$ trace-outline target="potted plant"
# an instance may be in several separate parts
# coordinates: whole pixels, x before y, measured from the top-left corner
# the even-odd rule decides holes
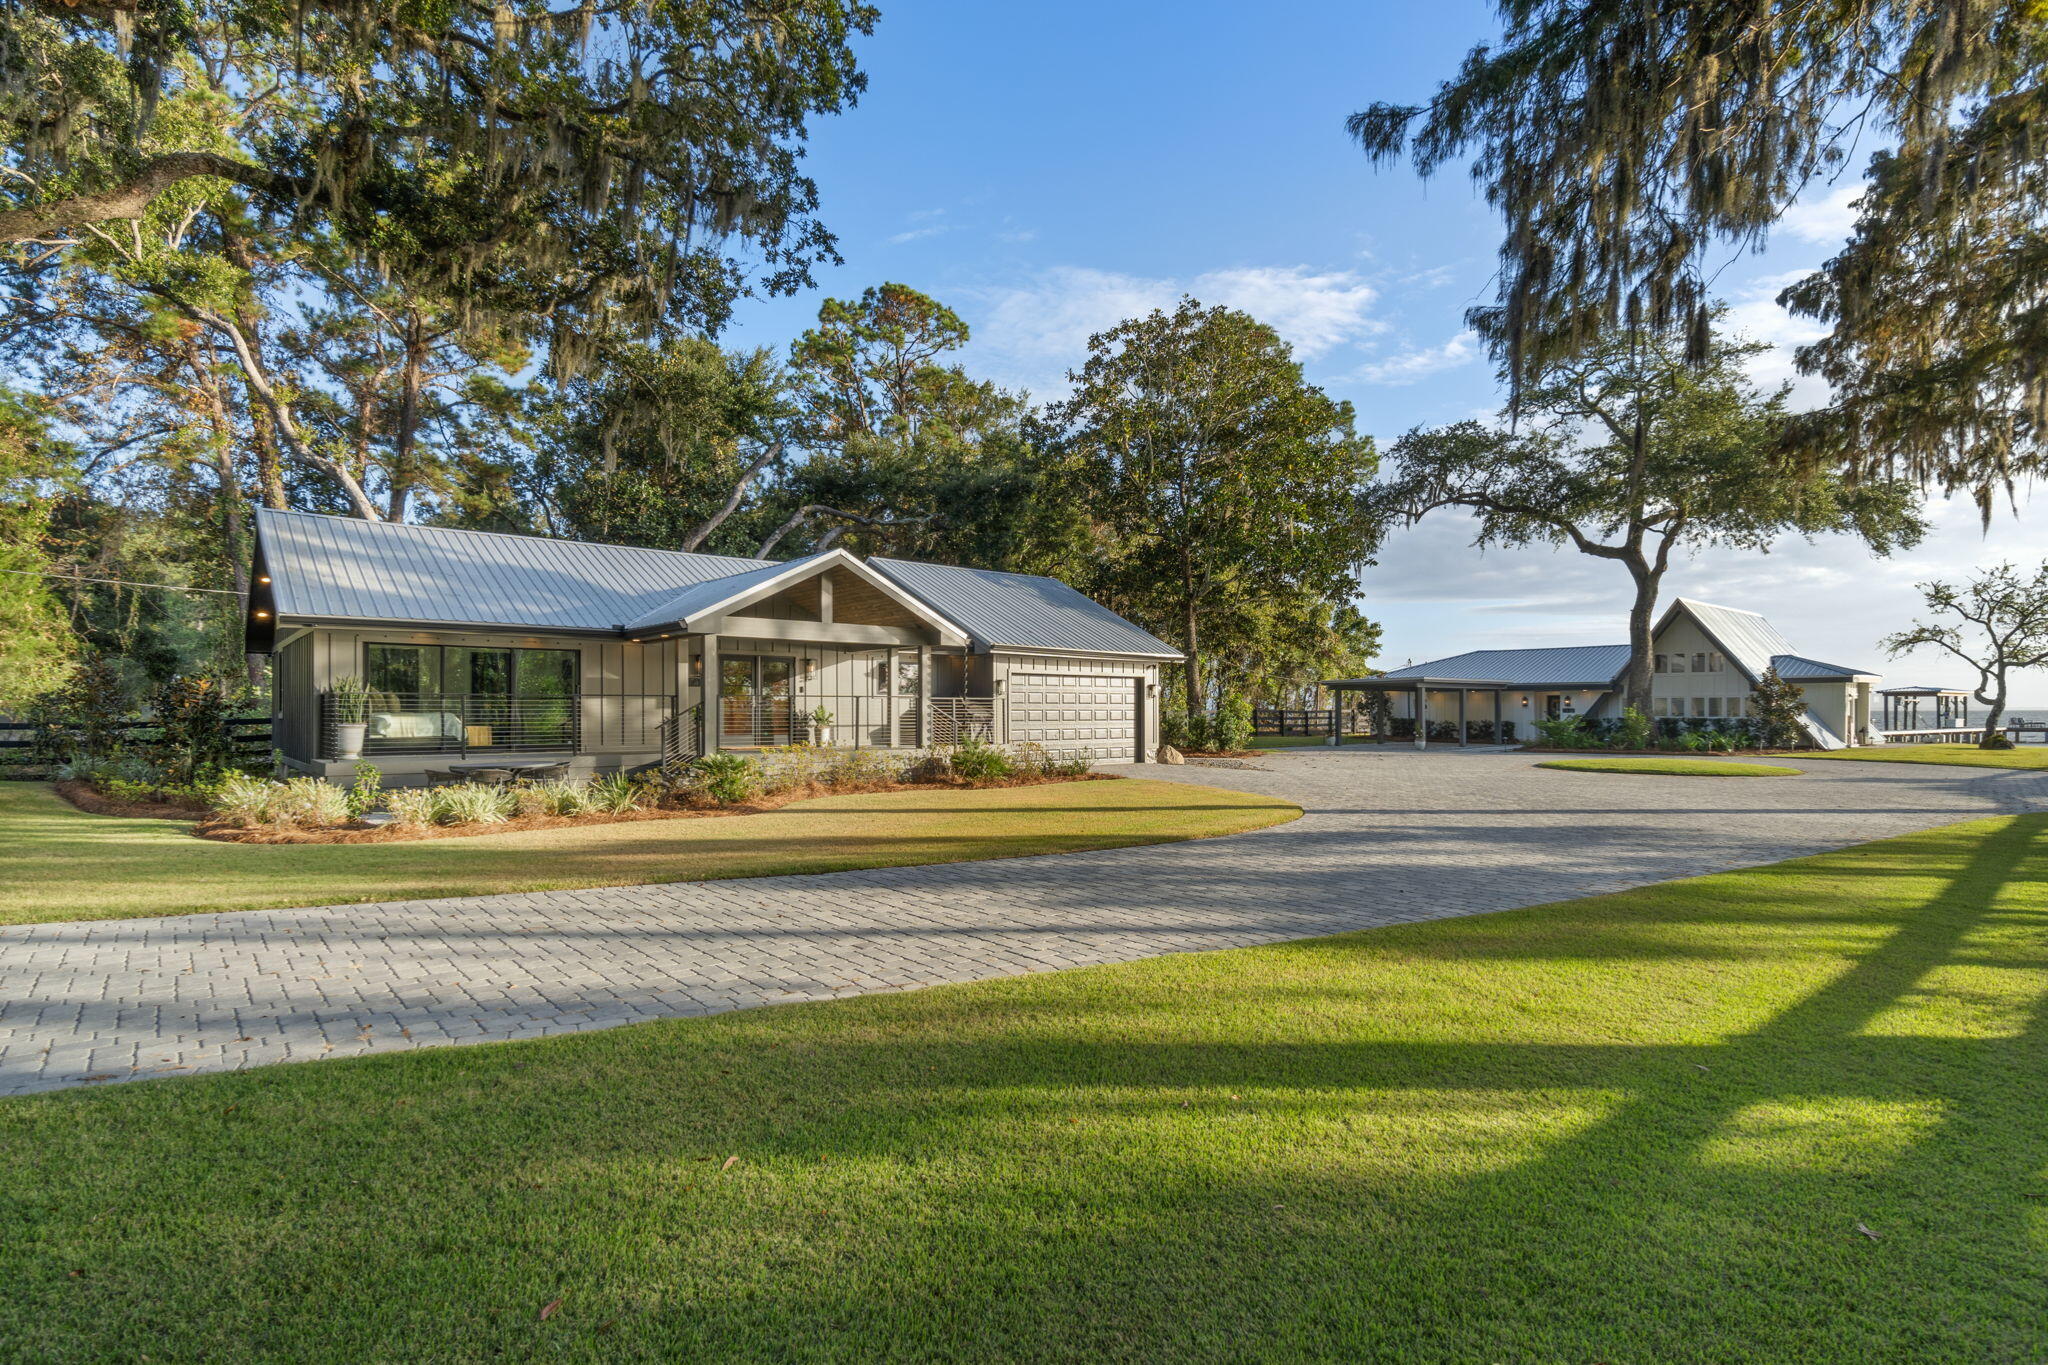
[[[353,674],[335,679],[330,689],[333,700],[336,723],[336,758],[343,760],[359,759],[366,734],[370,691],[363,679]]]
[[[828,746],[832,743],[831,732],[834,716],[829,709],[819,706],[809,714],[813,743],[822,746]]]

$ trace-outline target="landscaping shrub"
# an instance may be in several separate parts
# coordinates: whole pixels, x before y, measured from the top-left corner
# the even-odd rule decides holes
[[[826,783],[839,755],[838,749],[810,743],[802,743],[764,749],[760,756],[761,790],[771,793]]]
[[[237,756],[235,739],[229,726],[232,698],[214,679],[201,676],[182,676],[172,678],[151,692],[150,705],[158,732],[153,748],[158,763],[175,781],[191,782],[197,774],[222,772],[233,766]]]
[[[1459,737],[1458,725],[1455,721],[1441,720],[1431,720],[1428,726],[1427,737],[1432,742],[1456,743]]]
[[[1577,749],[1592,747],[1595,739],[1580,717],[1535,720],[1534,725],[1542,743],[1555,748]]]
[[[745,800],[758,790],[760,783],[760,767],[741,755],[728,753],[714,753],[698,758],[692,765],[696,788],[708,798],[721,804],[734,804]]]
[[[623,773],[609,773],[596,776],[581,791],[581,798],[587,809],[608,814],[621,814],[652,802],[647,800],[647,789]]]
[[[381,771],[373,765],[365,763],[357,766],[347,799],[350,818],[359,819],[375,809],[379,803],[381,788]]]
[[[1625,708],[1616,729],[1614,747],[1625,749],[1643,749],[1648,747],[1653,727],[1652,721],[1639,709],[1631,706]]]
[[[1085,747],[1077,750],[1067,758],[1051,760],[1045,770],[1048,775],[1064,777],[1078,777],[1086,775],[1092,768],[1096,760],[1092,750]]]
[[[1240,695],[1231,695],[1224,699],[1211,725],[1211,738],[1215,748],[1223,750],[1243,750],[1251,747],[1254,736],[1253,708],[1249,699]]]
[[[1189,719],[1185,712],[1169,706],[1161,706],[1161,744],[1183,750],[1197,747],[1193,742],[1190,730]]]
[[[908,775],[912,767],[927,761],[929,755],[906,759],[881,750],[861,748],[836,752],[832,761],[819,776],[824,785],[855,789],[893,783]]]
[[[300,826],[317,828],[344,824],[352,818],[350,791],[324,780],[301,776],[280,783],[239,773],[231,773],[222,778],[212,794],[210,804],[215,814],[240,825]]]
[[[992,781],[1012,776],[1016,772],[1015,764],[1001,749],[971,736],[952,750],[950,757],[951,767],[957,775],[969,781]]]
[[[1988,730],[1978,747],[1987,750],[2009,750],[2015,747],[2014,741],[2008,736],[2002,732]]]
[[[1805,705],[1802,689],[1783,679],[1773,667],[1764,673],[1750,694],[1749,712],[1758,725],[1758,736],[1764,748],[1798,748],[1807,738],[1803,724]]]
[[[436,807],[435,793],[432,789],[421,787],[395,789],[384,793],[384,805],[396,824],[407,826],[424,826],[434,822]]]
[[[433,804],[432,809],[435,822],[445,824],[476,823],[499,823],[509,819],[517,812],[517,801],[514,791],[509,788],[478,783],[459,783],[432,788]]]
[[[1408,716],[1389,719],[1387,732],[1390,738],[1397,740],[1413,740],[1416,732],[1416,721]]]

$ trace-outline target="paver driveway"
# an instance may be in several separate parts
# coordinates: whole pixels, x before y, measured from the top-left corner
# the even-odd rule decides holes
[[[1524,754],[1352,750],[1278,753],[1256,770],[1143,768],[1143,775],[1283,795],[1306,808],[1304,819],[1250,834],[1197,842],[1004,861],[748,880],[0,928],[0,1093],[449,1043],[511,1039],[684,1015],[1273,941],[1405,921],[1515,907],[1795,856],[1981,815],[2048,808],[2048,773],[1826,762],[1797,778],[1717,781],[1542,771]]]

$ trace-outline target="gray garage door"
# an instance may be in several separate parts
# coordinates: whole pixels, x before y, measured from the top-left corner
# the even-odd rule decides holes
[[[1137,741],[1137,688],[1134,678],[1055,674],[1012,674],[1008,685],[1010,732],[1014,742],[1036,742],[1055,755],[1069,755],[1086,748],[1101,760],[1129,760],[1135,757]]]

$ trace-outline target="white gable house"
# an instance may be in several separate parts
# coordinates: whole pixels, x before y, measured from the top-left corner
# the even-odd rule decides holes
[[[1799,654],[1765,618],[1754,612],[1681,598],[1667,609],[1653,629],[1653,719],[1714,720],[1747,717],[1752,686],[1770,669],[1800,688],[1807,704],[1805,725],[1813,745],[1830,750],[1870,741],[1873,693],[1881,677],[1872,671],[1822,662]],[[1480,650],[1400,668],[1374,678],[1331,680],[1325,683],[1342,703],[1346,695],[1374,691],[1388,694],[1396,720],[1414,722],[1418,744],[1426,743],[1431,731],[1461,743],[1530,738],[1535,720],[1618,715],[1623,704],[1621,689],[1629,653],[1627,644]]]

